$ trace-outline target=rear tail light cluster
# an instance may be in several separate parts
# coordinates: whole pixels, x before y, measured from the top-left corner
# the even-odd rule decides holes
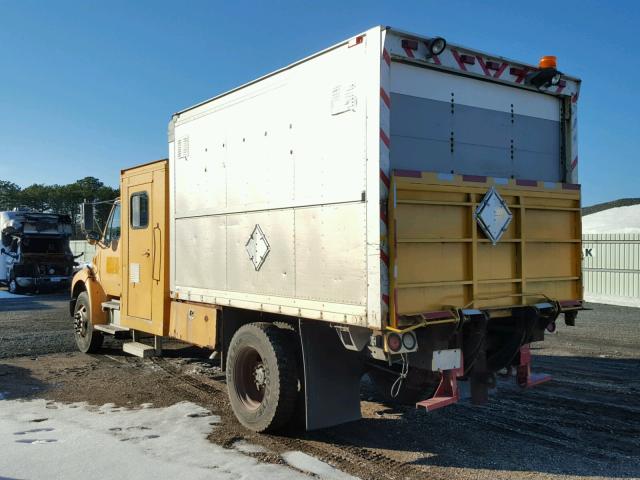
[[[396,333],[395,332],[386,334],[385,339],[386,346],[387,351],[394,354],[399,353],[405,353],[412,352],[417,350],[417,339],[414,332]]]

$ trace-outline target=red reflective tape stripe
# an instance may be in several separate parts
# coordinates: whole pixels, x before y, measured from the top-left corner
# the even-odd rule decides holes
[[[582,301],[580,300],[560,300],[559,303],[561,307],[575,307],[582,306]]]
[[[380,130],[380,137],[383,142],[386,146],[388,149],[390,146],[390,140],[386,133],[381,129]]]
[[[467,69],[461,58],[459,54],[456,50],[452,49],[451,48],[451,52],[460,69],[464,71],[467,71]]]
[[[562,92],[564,90],[565,86],[561,85],[556,89],[556,93],[558,94]]]
[[[432,311],[430,312],[426,312],[421,314],[422,318],[426,320],[433,320],[442,319],[455,318],[451,311]]]
[[[382,294],[381,297],[382,297],[382,301],[387,305],[389,305],[389,296],[385,294]]]
[[[508,65],[506,62],[503,62],[499,69],[497,70],[493,76],[493,77],[497,79],[500,78],[500,77]]]
[[[397,323],[398,315],[398,298],[397,289],[394,289],[393,295],[394,297],[394,306],[396,321]]]
[[[382,261],[385,265],[389,266],[389,258],[387,254],[383,251],[381,249],[380,256]]]
[[[383,58],[387,65],[390,66],[391,64],[391,59],[389,54],[386,48],[384,49],[383,50]]]
[[[538,182],[535,180],[517,179],[516,181],[516,185],[523,186],[527,186],[536,187],[538,186]]]
[[[381,180],[387,188],[388,190],[390,186],[390,180],[388,176],[380,169],[380,178]]]
[[[441,65],[441,62],[438,56],[436,55],[435,55],[431,57],[431,58],[436,65]],[[429,52],[429,46],[428,42],[423,42],[427,49],[427,52]]]
[[[575,169],[576,165],[577,167],[578,161],[578,157],[576,156],[572,162],[571,165],[571,170]]]
[[[576,92],[576,93],[572,95],[572,103],[576,103],[578,99],[579,95],[579,92]]]
[[[486,176],[470,175],[463,175],[463,181],[470,182],[486,182],[487,178]]]
[[[485,75],[490,76],[491,76],[491,74],[486,66],[485,62],[484,61],[481,56],[476,56],[477,59],[479,64],[481,67]]]
[[[515,83],[522,83],[526,77],[529,72],[531,71],[533,71],[526,67],[524,69],[523,67],[522,73],[518,75],[515,81]]]
[[[394,220],[393,228],[394,230],[394,258],[396,262],[396,269],[397,267],[397,255],[398,257],[397,248],[397,220]]]
[[[421,172],[420,171],[410,170],[397,169],[393,171],[396,176],[398,176],[416,178],[421,178],[422,176]]]
[[[382,87],[380,89],[380,95],[382,99],[389,109],[391,106],[391,100],[387,93],[386,93]]]
[[[412,50],[408,48],[404,47],[403,48],[407,56],[411,58],[414,58],[414,55]]]
[[[385,225],[386,228],[387,226],[387,207],[386,203],[380,205],[380,216],[381,222],[382,220]]]

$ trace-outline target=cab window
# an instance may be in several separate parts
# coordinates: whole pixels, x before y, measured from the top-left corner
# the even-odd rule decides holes
[[[104,240],[104,244],[108,246],[114,241],[118,241],[120,237],[121,232],[120,215],[120,203],[116,203],[114,207],[105,231]]]
[[[143,229],[148,226],[149,216],[149,205],[147,192],[136,192],[131,195],[130,200],[130,221],[132,229]]]

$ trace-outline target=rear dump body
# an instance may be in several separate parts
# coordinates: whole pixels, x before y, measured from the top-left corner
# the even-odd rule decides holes
[[[497,371],[514,372],[520,386],[531,386],[545,379],[531,374],[528,343],[541,340],[562,312],[571,326],[582,306],[580,188],[577,182],[577,79],[563,75],[559,82],[534,83],[550,71],[451,44],[432,54],[433,39],[377,27],[294,64],[174,115],[169,125],[169,160],[122,171],[122,239],[110,251],[120,259],[122,269],[107,258],[98,270],[118,272],[108,290],[91,269],[74,280],[74,300],[86,285],[92,299],[91,313],[94,323],[176,338],[217,351],[227,374],[231,404],[242,424],[259,432],[283,426],[296,403],[303,402],[308,430],[359,419],[359,380],[366,371],[387,399],[433,409],[458,401],[457,380],[469,381],[472,400],[485,402]],[[270,372],[281,372],[273,385],[280,397],[269,398],[263,387]],[[83,316],[76,312],[76,324],[82,327]]]
[[[71,220],[69,216],[24,210],[0,212],[0,233],[1,237],[0,264],[0,281],[8,285],[10,291],[14,292],[50,288],[68,288],[73,273],[74,259],[69,244],[71,232]]]

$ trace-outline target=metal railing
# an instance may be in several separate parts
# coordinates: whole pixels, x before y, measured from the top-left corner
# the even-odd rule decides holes
[[[582,238],[583,270],[583,279],[585,299],[589,301],[622,305],[640,306],[640,234],[584,234]]]

